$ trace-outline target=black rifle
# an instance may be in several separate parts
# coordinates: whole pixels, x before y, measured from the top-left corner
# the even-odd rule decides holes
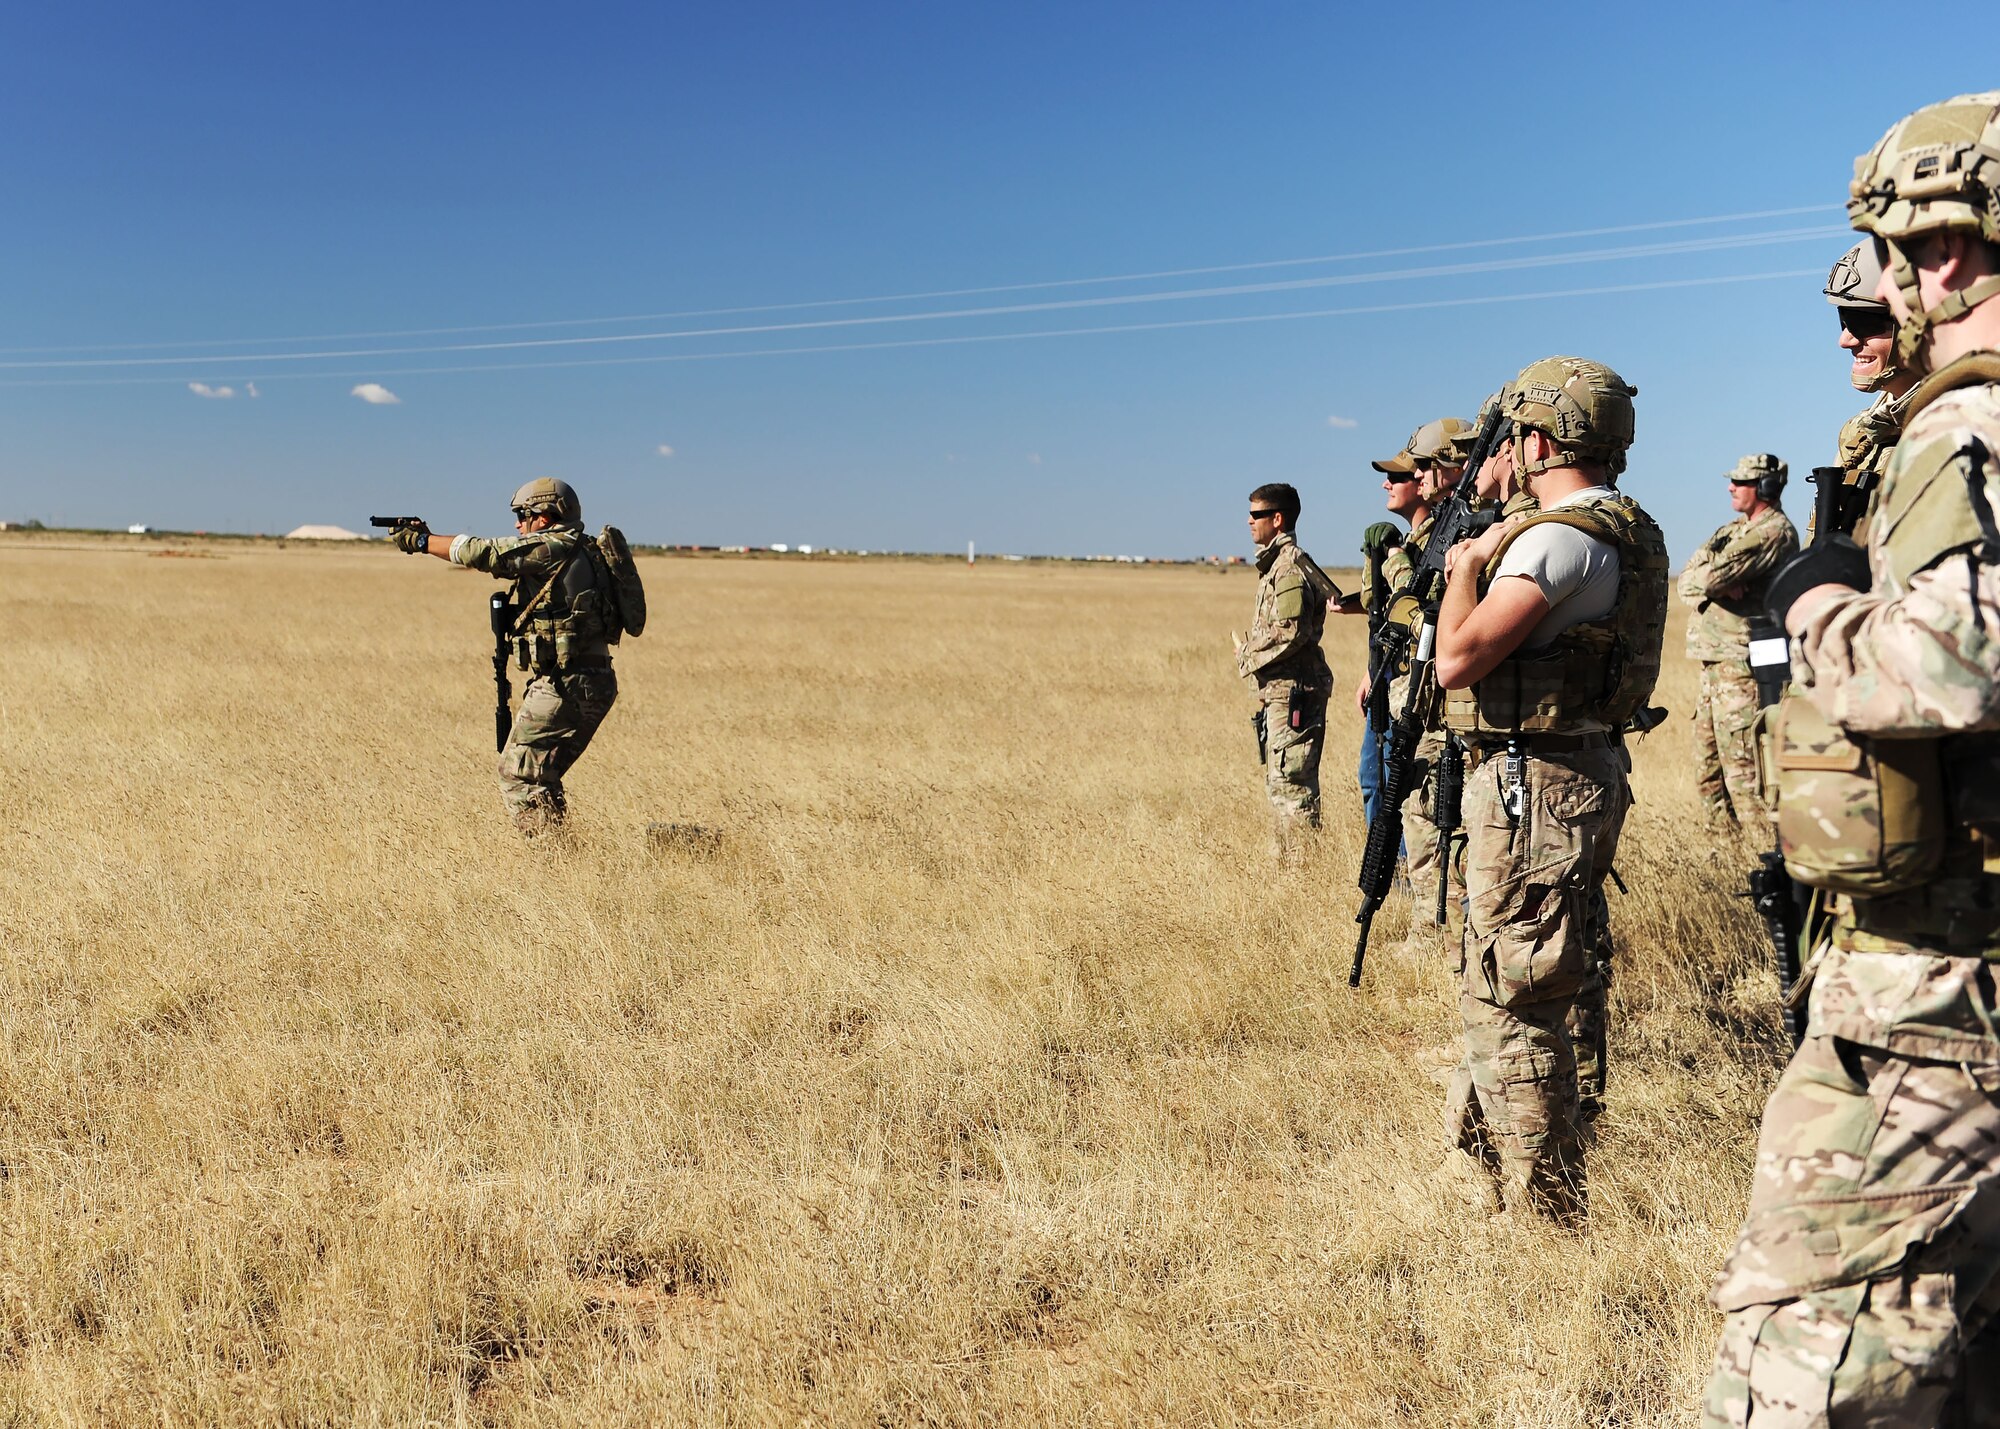
[[[1372,655],[1380,639],[1386,620],[1389,592],[1384,568],[1388,551],[1400,547],[1384,545],[1371,555],[1368,566],[1369,593],[1368,614],[1369,647]],[[1380,741],[1389,725],[1389,689],[1387,681],[1375,681],[1370,687],[1367,705],[1367,723],[1378,748],[1370,751],[1371,757],[1377,755]]]
[[[1497,508],[1475,510],[1470,503],[1471,488],[1482,465],[1511,428],[1494,405],[1479,431],[1459,485],[1446,494],[1434,513],[1434,524],[1408,581],[1396,595],[1382,625],[1371,670],[1371,686],[1385,686],[1408,658],[1409,688],[1403,711],[1390,724],[1389,748],[1385,757],[1381,801],[1369,827],[1358,882],[1364,903],[1355,917],[1360,929],[1349,979],[1350,987],[1359,987],[1372,920],[1393,884],[1396,859],[1401,839],[1401,810],[1415,782],[1416,749],[1426,730],[1435,723],[1443,699],[1434,677],[1436,620],[1445,585],[1445,557],[1451,547],[1484,531],[1498,519]]]
[[[1747,877],[1748,892],[1772,942],[1783,1027],[1795,1050],[1804,1040],[1806,1019],[1799,997],[1804,952],[1812,946],[1819,932],[1814,890],[1791,877],[1782,853],[1782,841],[1773,829],[1773,850],[1763,853]],[[1809,477],[1815,488],[1812,544],[1816,546],[1851,532],[1867,508],[1875,481],[1872,472],[1849,474],[1839,467],[1814,467]],[[1783,627],[1766,615],[1749,621],[1749,661],[1757,686],[1760,707],[1769,709],[1780,701],[1790,680],[1789,640]]]
[[[1443,753],[1438,761],[1433,810],[1433,820],[1438,830],[1437,856],[1438,868],[1438,889],[1435,916],[1436,927],[1448,926],[1448,894],[1450,886],[1451,840],[1462,824],[1462,798],[1465,773],[1465,749],[1454,734],[1447,732]]]
[[[511,687],[508,671],[514,610],[505,592],[495,590],[489,598],[490,621],[495,640],[493,670],[496,689],[495,727],[496,751],[505,749],[513,719],[510,711]]]

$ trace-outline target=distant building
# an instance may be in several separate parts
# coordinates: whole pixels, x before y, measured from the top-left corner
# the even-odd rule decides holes
[[[334,525],[318,524],[306,524],[298,527],[286,534],[284,539],[307,540],[328,540],[335,541],[368,539],[361,534]]]
[[[149,525],[143,524],[133,524],[128,526],[127,530],[128,534],[140,535],[149,534],[153,531]]]

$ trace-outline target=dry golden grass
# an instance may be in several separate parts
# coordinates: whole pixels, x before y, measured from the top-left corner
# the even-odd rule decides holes
[[[26,1423],[577,1423],[1666,1425],[1690,1419],[1716,1328],[1702,1295],[1741,1214],[1757,1112],[1776,1070],[1775,1013],[1736,854],[1699,833],[1682,717],[1642,747],[1625,854],[1611,1103],[1594,1150],[1587,1236],[1476,1216],[1436,1188],[1441,1068],[1456,1026],[1446,960],[1398,951],[1404,910],[1384,913],[1363,992],[1346,989],[1360,816],[1350,777],[1359,621],[1340,622],[1328,834],[1302,879],[1274,877],[1244,695],[1227,657],[1253,596],[1242,571],[650,560],[654,630],[620,654],[622,701],[571,781],[575,846],[557,855],[518,843],[493,789],[484,579],[384,551],[214,544],[205,560],[153,559],[157,544],[8,539],[0,546],[13,654],[5,690],[0,1146],[0,1407]],[[652,819],[713,825],[719,848],[649,853],[640,831]],[[1675,659],[1663,697],[1684,718],[1694,681]]]

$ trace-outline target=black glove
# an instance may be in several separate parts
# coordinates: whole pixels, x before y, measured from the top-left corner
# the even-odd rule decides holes
[[[430,533],[427,527],[419,525],[399,527],[392,531],[390,539],[402,551],[409,554],[424,554],[427,550]]]
[[[1835,535],[1830,539],[1812,546],[1782,566],[1773,577],[1767,591],[1766,606],[1771,617],[1783,628],[1790,608],[1803,593],[1820,585],[1833,584],[1864,591],[1870,588],[1871,578],[1866,552],[1846,535]]]

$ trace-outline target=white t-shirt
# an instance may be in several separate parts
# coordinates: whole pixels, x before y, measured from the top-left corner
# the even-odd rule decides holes
[[[1534,580],[1550,608],[1520,647],[1524,653],[1544,648],[1569,627],[1609,616],[1615,606],[1620,567],[1617,546],[1568,526],[1550,522],[1537,524],[1511,542],[1493,577],[1521,576]],[[1570,495],[1543,509],[1552,510],[1615,494],[1611,488],[1598,485]]]

